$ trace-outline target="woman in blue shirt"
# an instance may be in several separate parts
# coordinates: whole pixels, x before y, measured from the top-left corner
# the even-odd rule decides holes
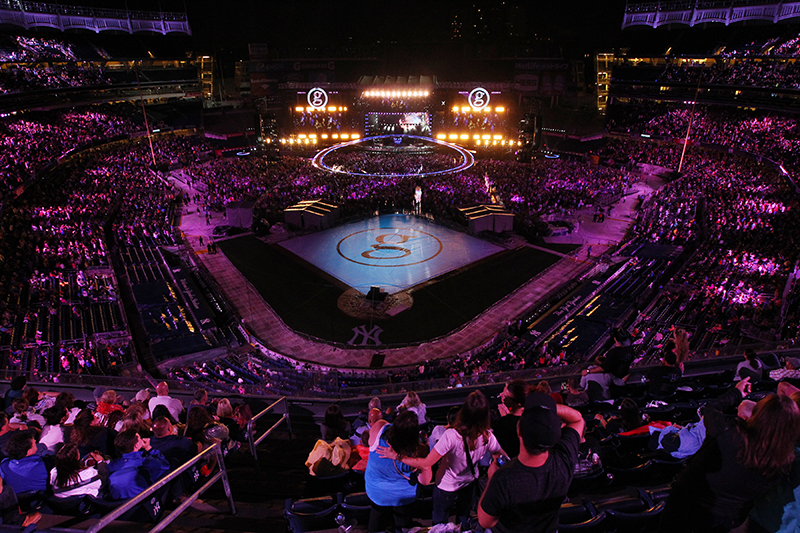
[[[366,492],[372,504],[368,529],[370,533],[385,531],[387,523],[393,516],[396,529],[411,527],[411,516],[410,507],[416,499],[416,470],[404,464],[399,460],[380,457],[377,452],[377,447],[391,447],[398,455],[408,457],[417,457],[420,452],[418,416],[410,410],[399,414],[391,426],[383,421],[377,421],[370,435],[370,451],[365,476]],[[419,483],[428,484],[432,478],[430,467],[419,472]]]

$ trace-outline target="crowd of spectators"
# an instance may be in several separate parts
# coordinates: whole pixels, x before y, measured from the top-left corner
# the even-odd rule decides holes
[[[39,36],[17,36],[0,37],[0,94],[45,89],[102,85],[109,83],[110,79],[105,73],[103,68],[83,61],[87,57],[81,57],[79,50],[88,50],[89,59],[100,58],[105,53],[91,46],[79,47],[68,41],[54,38],[47,38]]]
[[[683,175],[660,189],[639,212],[634,232],[648,242],[678,245],[696,244],[697,251],[659,295],[650,317],[642,323],[645,328],[659,330],[677,322],[688,325],[697,333],[693,340],[693,347],[710,347],[702,340],[713,334],[717,347],[746,338],[766,341],[784,338],[788,332],[781,329],[783,325],[784,292],[800,253],[800,243],[795,237],[800,228],[797,216],[797,199],[791,183],[780,173],[743,158],[710,150],[691,148],[687,151]],[[638,162],[672,166],[680,152],[670,143],[626,141],[617,140],[608,145],[602,157],[609,156],[617,162],[619,156],[636,154]],[[793,301],[797,286],[791,286],[788,298]]]
[[[413,518],[432,519],[435,531],[444,531],[453,514],[462,528],[501,526],[504,531],[530,531],[534,523],[550,522],[545,531],[591,519],[593,524],[625,523],[618,515],[636,516],[635,526],[648,531],[671,531],[677,524],[689,531],[727,531],[748,521],[748,528],[767,527],[776,532],[779,521],[794,518],[796,478],[787,474],[798,466],[794,451],[800,434],[799,390],[788,380],[776,382],[764,375],[731,381],[732,373],[707,379],[685,378],[678,354],[679,332],[663,346],[661,365],[651,369],[644,384],[628,383],[627,367],[614,348],[584,372],[583,388],[574,377],[563,392],[554,392],[549,382],[506,381],[498,402],[479,391],[470,393],[462,404],[432,416],[423,393],[409,392],[399,405],[374,396],[356,418],[346,418],[336,403],[329,406],[321,423],[321,437],[306,461],[312,476],[330,476],[349,468],[365,472],[366,494],[371,504],[370,529],[381,531],[393,522],[398,527],[411,527]],[[433,511],[411,507],[421,490],[405,490],[411,484],[433,485]],[[595,384],[606,375],[614,379],[603,395]],[[320,449],[336,449],[345,457],[338,463]],[[544,491],[553,498],[552,505],[536,505]],[[597,513],[574,512],[589,500]],[[759,445],[758,458],[737,450]],[[532,482],[529,477],[547,474],[547,482]],[[747,358],[764,368],[755,353]],[[672,481],[662,489],[645,488]],[[387,460],[401,463],[387,469]],[[635,493],[620,490],[633,485]],[[429,469],[439,463],[435,476]],[[800,361],[788,359],[787,367]]]
[[[8,116],[0,120],[0,197],[4,196],[30,179],[37,173],[71,150],[90,143],[103,141],[140,130],[142,121],[136,117],[141,112],[132,105],[112,106],[107,105],[71,109],[61,112],[30,112]]]
[[[71,63],[65,64],[54,64],[48,68],[29,68],[21,66],[0,69],[0,94],[15,93],[40,89],[53,89],[69,87],[79,87],[108,84],[112,81],[106,74],[102,67],[85,66]]]
[[[611,106],[608,130],[615,133],[620,132],[641,134],[679,139],[684,139],[691,122],[690,141],[719,145],[763,156],[784,164],[787,169],[793,169],[797,166],[800,154],[800,146],[797,139],[797,123],[792,117],[769,111],[734,109],[722,109],[706,106],[697,106],[693,109],[683,105],[642,102],[623,106]]]
[[[247,159],[229,158],[191,166],[187,170],[194,180],[208,184],[207,203],[219,210],[229,201],[254,200],[270,223],[281,221],[284,208],[309,198],[321,198],[340,205],[344,217],[372,212],[384,205],[412,211],[416,185],[422,186],[422,210],[439,218],[455,220],[458,216],[458,208],[479,203],[500,203],[514,213],[526,219],[552,213],[561,213],[595,203],[601,199],[617,197],[629,188],[632,182],[628,173],[579,161],[561,160],[538,160],[531,164],[494,160],[478,160],[473,167],[462,172],[418,180],[413,176],[421,168],[426,171],[453,167],[457,162],[450,157],[435,154],[421,155],[396,154],[386,155],[351,153],[336,156],[325,164],[360,172],[379,171],[385,176],[378,178],[329,173],[314,168],[306,159],[290,157],[274,162],[252,157]]]
[[[59,61],[73,61],[78,59],[71,43],[63,40],[52,38],[16,35],[5,37],[0,45],[0,62],[33,62],[54,60]]]
[[[796,89],[800,84],[800,69],[794,62],[770,59],[761,60],[731,60],[715,63],[709,66],[685,66],[669,63],[656,81],[663,83],[707,84],[712,85],[742,85],[747,86]]]
[[[94,506],[109,509],[134,496],[211,445],[219,443],[225,455],[235,452],[246,439],[246,428],[251,416],[247,404],[233,404],[226,398],[209,401],[206,391],[199,391],[189,405],[171,396],[168,385],[162,381],[152,391],[145,389],[126,399],[104,386],[94,389],[94,402],[77,402],[70,392],[40,391],[27,386],[23,377],[13,379],[4,399],[5,411],[0,411],[0,475],[2,479],[2,511],[4,524],[34,523],[42,517],[37,511],[21,514],[17,499],[48,501],[41,508],[63,513]],[[189,475],[177,479],[155,496],[160,503],[150,517],[159,516],[158,507],[177,506],[196,485],[216,470],[216,457],[205,461],[198,466],[198,480]],[[143,510],[139,519],[149,517]]]
[[[4,346],[8,367],[23,371],[56,374],[67,373],[118,374],[121,368],[134,362],[128,346],[116,350],[117,342],[104,342],[100,337],[129,338],[130,334],[122,313],[119,291],[111,271],[110,250],[116,246],[172,245],[177,242],[172,224],[177,195],[153,169],[149,144],[145,140],[116,146],[89,149],[56,167],[35,183],[2,214],[3,228],[0,250],[3,260],[0,278],[4,300],[0,305],[3,315],[0,346]],[[153,142],[157,160],[184,162],[192,160],[209,148],[198,138],[165,137]],[[86,111],[82,113],[62,113],[62,122],[80,129],[86,124],[108,122],[105,127],[113,127],[113,120],[101,113]]]

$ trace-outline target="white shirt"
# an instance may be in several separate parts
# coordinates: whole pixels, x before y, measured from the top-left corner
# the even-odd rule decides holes
[[[165,405],[176,422],[178,421],[180,415],[183,410],[183,404],[179,399],[175,399],[168,396],[157,396],[150,399],[148,405],[149,410],[152,417],[153,410],[159,405]]]
[[[446,430],[433,449],[442,456],[441,462],[437,471],[436,484],[441,490],[453,492],[466,486],[474,480],[478,474],[477,472],[469,472],[463,439],[456,429],[452,428]],[[473,465],[477,471],[477,465],[483,456],[488,453],[493,455],[499,453],[501,448],[493,433],[489,431],[488,443],[483,437],[479,437],[476,448],[470,451]]]
[[[436,444],[448,428],[444,425],[438,425],[434,427],[428,440],[431,448],[435,447]]]
[[[63,442],[64,440],[63,428],[59,425],[49,426],[51,425],[45,425],[38,443],[45,445],[50,451],[55,451],[56,445]]]
[[[70,425],[74,423],[76,417],[81,411],[81,409],[77,407],[74,407],[68,411],[68,417],[66,421],[63,423],[66,425]]]
[[[420,403],[420,404],[416,406],[408,407],[408,410],[413,412],[417,415],[418,419],[418,423],[421,425],[425,425],[427,423],[426,414],[426,406],[424,403]]]
[[[80,479],[78,483],[86,481],[96,476],[98,477],[95,481],[79,487],[61,492],[56,493],[55,496],[59,498],[66,498],[72,496],[90,495],[96,497],[98,496],[102,485],[102,480],[99,476],[96,467],[88,467],[79,472]],[[54,467],[50,472],[50,485],[55,488],[55,483],[57,472]]]

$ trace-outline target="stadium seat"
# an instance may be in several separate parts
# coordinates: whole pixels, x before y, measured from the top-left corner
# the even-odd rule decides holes
[[[666,502],[662,501],[652,507],[640,512],[627,512],[619,510],[611,509],[607,511],[609,518],[610,526],[614,528],[617,533],[644,533],[652,531],[655,527]]]
[[[640,486],[645,484],[652,479],[655,472],[652,466],[653,462],[649,460],[645,462],[632,467],[619,467],[611,466],[607,467],[607,471],[613,478],[614,485],[625,485]]]
[[[578,475],[574,476],[569,489],[569,494],[581,494],[595,491],[610,484],[613,478],[608,476],[607,472],[601,468],[596,471],[591,473],[579,476]]]
[[[347,521],[356,520],[359,525],[364,525],[368,523],[371,506],[371,502],[366,493],[367,492],[359,492],[345,495],[339,494],[339,503]]]
[[[337,527],[335,519],[339,509],[337,502],[330,496],[325,497],[304,499],[293,501],[287,498],[285,506],[285,516],[289,523],[289,528],[292,533],[302,533],[324,529],[331,529]]]
[[[606,512],[596,513],[593,507],[582,499],[578,498],[564,502],[561,507],[559,514],[559,523],[558,527],[559,531],[573,531],[596,532],[603,531],[604,522],[606,518]]]

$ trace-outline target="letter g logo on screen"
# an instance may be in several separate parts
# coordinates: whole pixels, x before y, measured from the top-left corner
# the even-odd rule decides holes
[[[488,91],[481,87],[479,87],[472,90],[469,94],[468,98],[468,102],[472,108],[481,109],[488,106],[490,99],[490,95]]]
[[[316,108],[323,108],[327,106],[329,99],[327,94],[325,90],[321,88],[313,88],[308,92],[307,97],[307,101],[310,106]]]
[[[361,265],[379,267],[400,267],[413,265],[427,261],[437,256],[442,250],[443,246],[441,241],[432,234],[411,228],[373,228],[351,234],[342,239],[337,246],[337,251],[342,258]]]

